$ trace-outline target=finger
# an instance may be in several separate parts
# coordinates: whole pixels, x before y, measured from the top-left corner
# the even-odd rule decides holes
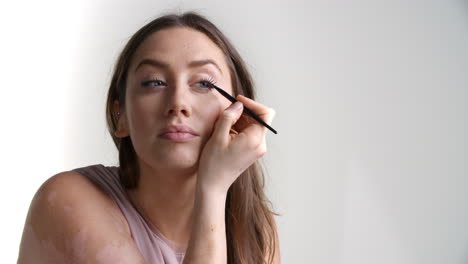
[[[273,108],[269,108],[268,110],[269,114],[268,112],[266,120],[265,122],[268,124],[271,124],[273,120],[273,119],[276,115],[276,111]]]
[[[234,143],[232,145],[234,150],[238,152],[245,153],[245,155],[253,155],[257,158],[261,157],[266,151],[266,144],[265,131],[261,128],[257,126],[250,126],[238,134],[233,140]]]
[[[240,131],[246,133],[246,134],[255,135],[253,136],[257,141],[261,140],[261,138],[265,139],[266,134],[268,130],[268,128],[262,124],[261,124],[256,120],[252,118],[251,117],[252,122],[245,124],[244,125]],[[265,123],[271,125],[273,119],[276,114],[275,110],[271,108],[268,108],[268,113],[263,116]]]
[[[234,126],[233,126],[236,131],[240,132],[244,131],[247,127],[253,126],[267,134],[267,128],[249,115],[244,112],[239,119],[235,124]],[[271,123],[275,114],[275,112],[273,109],[269,108],[269,112],[267,115],[263,116],[264,122],[271,125]]]
[[[232,127],[237,121],[240,117],[242,113],[243,106],[241,102],[236,102],[224,110],[217,121],[216,120],[215,128],[213,134],[214,137],[221,141],[227,141],[229,138],[230,131]]]
[[[259,145],[264,144],[266,138],[266,134],[268,130],[265,126],[252,119],[252,123],[244,124],[236,124],[235,128],[238,132],[244,136],[238,139],[245,141],[243,145],[244,147],[253,148],[257,148]],[[269,118],[268,116],[269,120],[271,120],[270,116]]]
[[[241,95],[238,95],[236,99],[241,102],[261,119],[266,123],[270,125],[276,113],[274,109],[267,107],[259,103],[258,103],[251,99]],[[254,118],[252,118],[246,114],[244,114],[250,118],[245,118],[244,117],[245,121],[251,121],[247,123],[252,123],[256,122]]]
[[[268,107],[265,106],[249,98],[242,95],[238,95],[236,98],[237,100],[242,102],[245,106],[246,107],[253,111],[256,115],[264,115],[268,113]]]

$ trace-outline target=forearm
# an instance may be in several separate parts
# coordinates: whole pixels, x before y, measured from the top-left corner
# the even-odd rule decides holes
[[[197,187],[195,198],[192,233],[184,259],[183,264],[197,264],[201,263],[206,264],[214,263],[219,264],[227,263],[227,250],[226,239],[225,216],[225,210],[226,194],[221,193],[221,194],[203,190],[203,188]]]

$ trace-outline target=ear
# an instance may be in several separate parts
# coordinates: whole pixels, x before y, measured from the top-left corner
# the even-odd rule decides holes
[[[120,108],[118,100],[114,100],[113,111],[114,109],[113,114],[117,119],[117,129],[114,133],[116,137],[123,138],[129,136],[127,123],[127,119],[125,114],[124,109],[120,109]]]

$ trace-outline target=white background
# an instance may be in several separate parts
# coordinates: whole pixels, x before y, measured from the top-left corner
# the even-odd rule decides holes
[[[117,165],[117,152],[105,127],[105,100],[112,69],[118,53],[131,35],[143,25],[164,12],[196,10],[211,19],[232,41],[248,64],[258,87],[258,100],[277,111],[273,126],[280,133],[268,135],[268,152],[264,159],[268,172],[268,194],[281,217],[277,217],[280,235],[282,263],[358,264],[459,264],[468,262],[468,1],[431,1],[246,1],[81,1],[13,1],[0,3],[1,141],[1,232],[2,263],[16,262],[24,222],[31,199],[38,188],[46,179],[62,171],[93,164]]]

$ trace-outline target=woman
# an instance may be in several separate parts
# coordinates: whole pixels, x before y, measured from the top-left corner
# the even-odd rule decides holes
[[[118,59],[108,93],[106,112],[109,131],[119,151],[120,167],[108,167],[98,164],[54,175],[40,187],[31,204],[23,233],[18,263],[245,263],[279,263],[279,246],[275,222],[263,189],[263,172],[257,161],[266,151],[265,135],[268,129],[242,113],[243,105],[251,109],[269,125],[275,115],[273,110],[254,101],[253,83],[241,57],[223,34],[203,16],[191,12],[180,15],[168,15],[155,19],[136,32],[124,48]],[[213,82],[238,99],[238,103],[232,104],[215,90],[209,88]]]

